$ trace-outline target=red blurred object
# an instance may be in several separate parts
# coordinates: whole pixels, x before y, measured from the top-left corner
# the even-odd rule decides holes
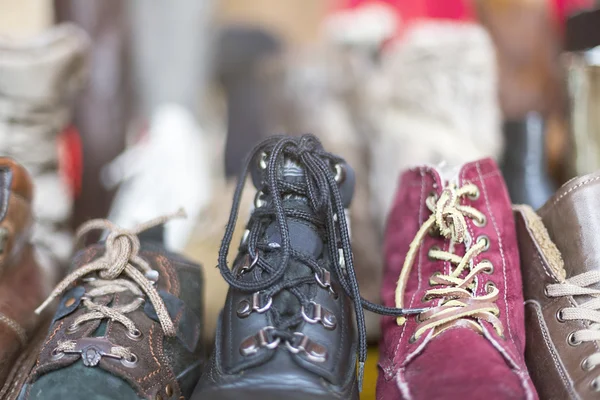
[[[332,13],[343,10],[350,10],[375,4],[379,4],[387,6],[394,10],[400,21],[404,24],[415,19],[431,18],[436,19],[448,19],[468,21],[475,19],[475,12],[471,1],[467,0],[335,0]]]
[[[71,191],[73,198],[78,197],[81,193],[83,169],[83,156],[81,138],[77,129],[72,125],[68,127],[59,135],[57,144],[59,153],[59,171],[62,177],[67,183]]]
[[[566,20],[569,16],[578,11],[582,9],[594,7],[594,0],[551,0],[551,6],[554,12],[556,19],[560,25],[562,29],[564,29]]]

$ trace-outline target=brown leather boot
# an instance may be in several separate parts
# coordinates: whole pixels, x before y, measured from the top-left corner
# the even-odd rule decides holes
[[[0,157],[0,386],[1,388],[16,359],[28,343],[28,339],[43,318],[33,313],[35,309],[49,293],[52,284],[34,258],[34,251],[30,241],[32,222],[32,182],[25,169],[10,158]]]
[[[516,206],[516,220],[523,278],[526,320],[526,361],[532,378],[542,399],[588,399],[597,398],[600,387],[600,351],[598,345],[600,338],[600,236],[598,232],[600,225],[600,172],[568,181],[536,214],[529,206]]]

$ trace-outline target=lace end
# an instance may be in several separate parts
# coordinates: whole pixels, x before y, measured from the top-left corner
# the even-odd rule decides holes
[[[414,315],[423,313],[429,310],[430,308],[414,308],[409,309],[401,309],[401,314],[399,314],[403,316],[410,315]],[[404,318],[402,317],[398,317],[398,319],[400,318]]]
[[[359,362],[358,365],[358,381],[359,391],[362,392],[363,384],[364,373],[365,363],[363,362]]]
[[[48,301],[46,300],[45,302],[41,304],[38,308],[36,308],[34,312],[36,315],[40,315],[47,306],[48,305]]]

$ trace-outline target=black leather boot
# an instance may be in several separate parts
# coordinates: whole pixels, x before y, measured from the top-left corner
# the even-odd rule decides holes
[[[301,137],[269,138],[254,149],[248,158],[235,194],[231,215],[219,255],[219,269],[230,287],[217,329],[215,349],[208,367],[191,398],[216,400],[233,399],[259,400],[284,399],[359,399],[359,388],[356,369],[358,348],[359,372],[366,355],[366,347],[363,308],[382,310],[360,298],[353,265],[348,227],[345,214],[353,195],[354,185],[354,172],[342,159],[325,152],[314,136],[306,135]],[[255,206],[231,271],[226,262],[245,178],[249,171],[257,190]],[[359,341],[354,326],[354,319],[358,325]]]
[[[502,172],[506,181],[512,203],[517,204],[527,204],[536,209],[542,206],[554,192],[556,188],[547,170],[547,160],[545,148],[545,126],[544,121],[540,115],[532,112],[526,115],[522,120],[508,121],[504,122],[505,147],[504,159],[502,165]]]

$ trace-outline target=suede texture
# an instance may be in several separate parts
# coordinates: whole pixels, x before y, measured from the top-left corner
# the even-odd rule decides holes
[[[474,258],[474,264],[487,258],[495,267],[490,274],[478,274],[476,294],[480,296],[486,293],[485,284],[491,280],[500,291],[496,302],[503,327],[503,336],[498,335],[487,321],[479,321],[483,329],[483,335],[469,328],[456,326],[434,337],[431,329],[414,341],[410,341],[417,326],[416,317],[409,317],[404,325],[398,326],[394,317],[384,317],[382,323],[383,338],[380,343],[380,373],[377,386],[377,400],[410,399],[536,399],[537,395],[529,377],[524,360],[525,332],[522,286],[514,221],[507,191],[499,170],[492,159],[486,159],[463,165],[453,179],[460,187],[469,182],[478,186],[480,194],[477,199],[463,198],[460,203],[472,206],[485,214],[488,222],[482,227],[477,226],[467,217],[468,235],[473,243],[484,234],[490,239],[490,248]],[[385,306],[394,306],[395,288],[410,244],[421,225],[431,214],[425,203],[426,198],[432,193],[440,194],[445,185],[438,171],[431,167],[419,167],[405,172],[400,179],[398,190],[388,223],[385,240],[385,254],[386,262],[382,291]],[[417,254],[408,282],[404,298],[405,307],[432,306],[440,300],[423,302],[423,296],[429,287],[429,278],[436,272],[448,273],[451,267],[447,262],[431,260],[427,251],[434,245],[448,251],[449,241],[438,235],[425,235]],[[457,245],[455,253],[464,255],[466,244]],[[435,384],[430,383],[435,376]]]

